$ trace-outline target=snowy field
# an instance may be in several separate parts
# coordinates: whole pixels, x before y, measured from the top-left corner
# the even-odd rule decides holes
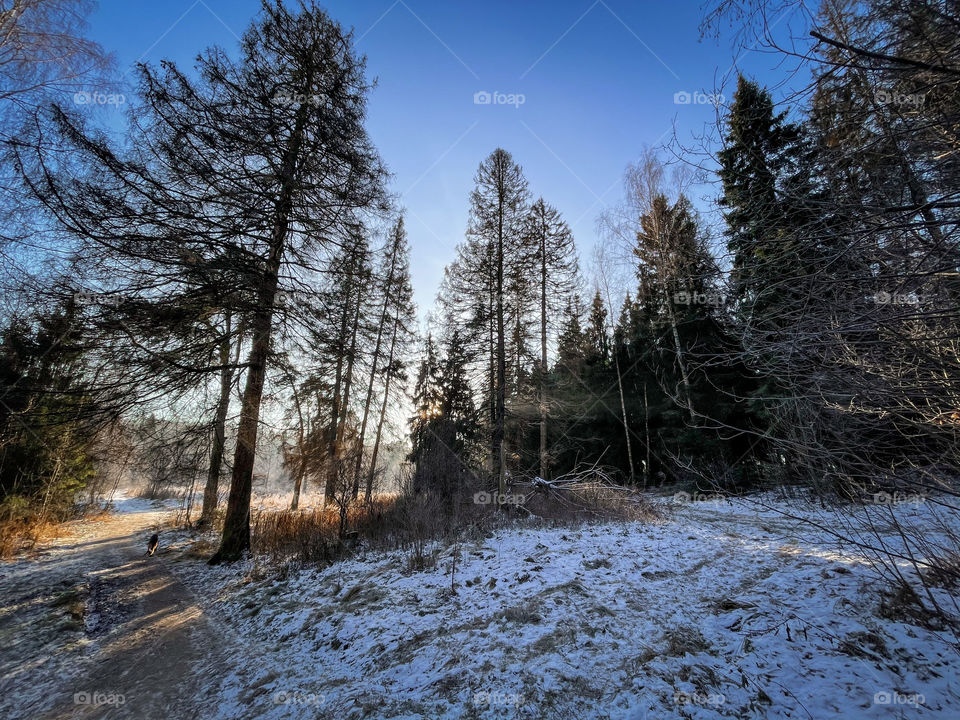
[[[235,639],[244,656],[224,682],[218,716],[282,718],[651,718],[960,718],[960,667],[956,636],[912,618],[887,598],[892,583],[879,577],[869,553],[834,538],[832,530],[877,533],[894,542],[890,514],[922,530],[934,547],[960,521],[933,501],[875,507],[852,518],[807,503],[746,500],[679,503],[668,498],[659,505],[665,519],[655,523],[606,523],[560,528],[514,525],[452,546],[436,547],[436,565],[411,570],[408,552],[367,552],[329,568],[277,571],[250,562],[210,569],[181,542],[164,560]],[[938,603],[955,608],[956,598],[938,589]],[[819,523],[819,529],[784,516],[781,511]]]

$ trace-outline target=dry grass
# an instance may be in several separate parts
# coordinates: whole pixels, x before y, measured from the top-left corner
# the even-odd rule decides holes
[[[138,488],[135,492],[135,496],[143,499],[154,500],[178,500],[184,497],[188,493],[187,489],[171,485],[164,485],[158,486],[151,484]]]
[[[930,586],[951,589],[956,587],[960,581],[960,552],[953,552],[931,558],[928,566],[922,573],[924,582]]]
[[[451,502],[429,493],[417,495],[377,495],[368,503],[359,503],[348,508],[342,533],[340,510],[335,504],[292,511],[279,502],[257,502],[251,516],[252,549],[254,554],[266,556],[280,564],[293,560],[309,563],[330,564],[348,554],[357,544],[387,550],[404,550],[407,554],[407,570],[413,572],[433,567],[436,562],[436,554],[442,543],[466,536],[479,537],[491,530],[519,519],[527,523],[572,524],[602,520],[655,520],[657,516],[650,506],[634,497],[625,498],[623,493],[598,489],[557,498],[534,496],[523,511],[507,504],[500,513],[493,505],[475,504],[471,495]]]
[[[942,618],[938,617],[936,612],[928,608],[917,593],[915,589],[906,582],[902,580],[894,583],[890,589],[884,593],[877,613],[878,617],[898,622],[903,622],[905,618],[911,620],[922,627],[933,628],[939,628]]]
[[[266,555],[280,561],[292,559],[313,563],[328,564],[342,556],[356,538],[374,539],[382,535],[385,527],[384,516],[389,513],[392,503],[388,500],[374,500],[369,504],[348,508],[346,515],[346,530],[341,538],[341,519],[339,509],[333,505],[323,509],[317,508],[296,511],[263,509],[254,511],[251,521],[253,553]]]
[[[0,559],[9,559],[22,552],[32,549],[39,543],[48,541],[61,536],[68,530],[63,524],[82,517],[96,520],[109,514],[109,510],[99,501],[93,501],[60,506],[55,509],[45,509],[38,503],[19,496],[8,496],[0,505]]]
[[[534,624],[542,621],[542,617],[533,602],[526,602],[516,606],[505,608],[499,615],[508,622],[514,622],[520,624]]]
[[[653,521],[660,518],[651,504],[638,494],[619,489],[596,487],[588,489],[559,492],[548,497],[538,493],[531,494],[527,499],[524,508],[539,519],[564,523],[601,520],[614,521]]]
[[[497,515],[488,506],[446,502],[430,494],[413,496],[401,495],[380,495],[365,503],[348,508],[342,534],[339,508],[335,505],[304,510],[255,510],[251,519],[253,553],[265,555],[278,562],[293,560],[311,563],[329,564],[349,553],[357,544],[389,550],[401,549],[407,552],[407,570],[416,571],[434,567],[436,560],[437,543],[464,531],[470,533],[495,522]]]
[[[664,635],[665,646],[664,654],[673,657],[682,657],[687,654],[694,655],[709,650],[710,646],[698,629],[691,626],[678,626],[667,631]]]
[[[61,531],[61,524],[38,515],[31,515],[22,517],[0,521],[0,559],[10,559],[22,551],[31,549],[39,542],[58,537]]]

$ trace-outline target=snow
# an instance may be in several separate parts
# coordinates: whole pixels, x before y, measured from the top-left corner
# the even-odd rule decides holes
[[[250,656],[228,683],[231,700],[222,704],[220,718],[243,716],[255,705],[257,717],[498,718],[809,718],[960,717],[960,677],[955,636],[880,609],[890,583],[878,575],[873,555],[854,544],[837,542],[833,530],[868,536],[875,530],[893,542],[890,514],[923,530],[933,548],[960,526],[957,516],[931,500],[840,513],[809,503],[762,498],[662,503],[662,523],[598,523],[569,528],[516,524],[438,550],[434,568],[410,571],[408,551],[368,552],[325,569],[270,571],[254,560],[212,569],[191,558],[170,566],[242,641]],[[938,589],[938,602],[952,608],[956,598]]]
[[[40,717],[38,709],[54,703],[56,689],[66,682],[76,682],[79,687],[85,670],[110,628],[122,619],[123,606],[106,597],[114,585],[110,577],[114,569],[120,572],[127,560],[122,551],[123,541],[136,535],[136,530],[161,523],[176,504],[139,499],[121,490],[111,500],[116,517],[96,514],[65,524],[60,535],[0,565],[0,639],[0,717]]]

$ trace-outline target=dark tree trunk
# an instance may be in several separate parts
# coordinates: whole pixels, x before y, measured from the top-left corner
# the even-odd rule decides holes
[[[225,313],[225,332],[219,348],[221,371],[221,387],[214,420],[213,437],[207,478],[204,492],[201,516],[198,522],[198,527],[207,527],[212,524],[218,501],[219,481],[225,445],[226,418],[229,410],[230,396],[233,374],[233,369],[228,365],[229,361],[231,325],[231,313],[228,308]]]
[[[498,500],[506,491],[506,470],[504,440],[505,428],[506,361],[504,302],[504,242],[503,207],[502,202],[498,210],[498,220],[496,274],[496,307],[497,353],[496,404],[496,416],[493,440],[497,458]]]
[[[257,297],[257,306],[250,323],[251,341],[246,382],[242,401],[230,490],[220,547],[209,561],[211,565],[238,560],[250,547],[250,508],[260,409],[270,348],[274,307],[279,279],[279,272],[285,248],[295,188],[295,168],[301,145],[306,115],[301,107],[281,171],[281,185],[276,205],[268,253]]]
[[[283,221],[276,224],[271,243],[271,248],[259,298],[259,308],[251,320],[252,345],[248,359],[248,369],[241,410],[230,490],[220,547],[211,559],[210,564],[237,561],[250,546],[250,530],[249,523],[253,473],[261,403],[271,336],[273,307],[278,281],[278,275],[287,227],[286,218],[290,208],[284,208]]]
[[[540,309],[541,313],[540,332],[541,336],[540,391],[540,430],[539,461],[540,477],[548,480],[547,471],[547,366],[548,361],[547,346],[547,292],[548,272],[546,238],[546,228],[541,228],[540,241],[541,276],[540,281]]]
[[[332,400],[330,423],[327,432],[327,442],[326,457],[327,469],[324,493],[324,504],[333,500],[336,468],[337,446],[337,437],[340,413],[340,396],[343,378],[344,353],[341,349],[345,346],[348,324],[350,295],[352,294],[350,286],[348,286],[348,295],[345,299],[338,339],[339,343]]]
[[[368,504],[371,499],[382,432],[388,402],[392,376],[392,369],[397,338],[400,322],[400,308],[398,307],[395,317],[387,363],[387,373],[383,397],[374,445],[372,450],[370,464],[366,484],[365,500]]]

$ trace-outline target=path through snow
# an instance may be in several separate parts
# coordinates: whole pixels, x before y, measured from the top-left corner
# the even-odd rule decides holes
[[[0,591],[4,600],[0,609],[0,716],[12,720],[62,720],[77,718],[204,718],[214,716],[220,699],[220,681],[233,663],[245,656],[233,651],[229,630],[214,625],[187,588],[165,567],[163,541],[157,557],[145,556],[147,540],[170,512],[161,505],[138,499],[120,499],[115,513],[106,518],[73,522],[64,537],[16,562],[0,565]]]
[[[165,535],[157,558],[144,557],[146,540],[165,517],[162,508],[129,499],[117,517],[75,525],[75,534],[14,563],[0,566],[0,718],[58,720],[69,718],[391,720],[482,718],[621,720],[748,718],[944,719],[960,717],[960,668],[955,636],[883,608],[886,585],[871,566],[872,558],[854,543],[838,543],[831,530],[874,532],[896,543],[891,517],[913,524],[934,546],[960,520],[934,503],[874,509],[872,528],[850,508],[841,513],[811,505],[753,501],[664,503],[662,523],[592,523],[576,527],[547,527],[521,522],[464,539],[454,547],[435,545],[435,565],[413,571],[406,551],[366,551],[326,569],[269,568],[254,560],[211,569],[188,534]],[[957,599],[943,588],[938,597],[947,605]]]

